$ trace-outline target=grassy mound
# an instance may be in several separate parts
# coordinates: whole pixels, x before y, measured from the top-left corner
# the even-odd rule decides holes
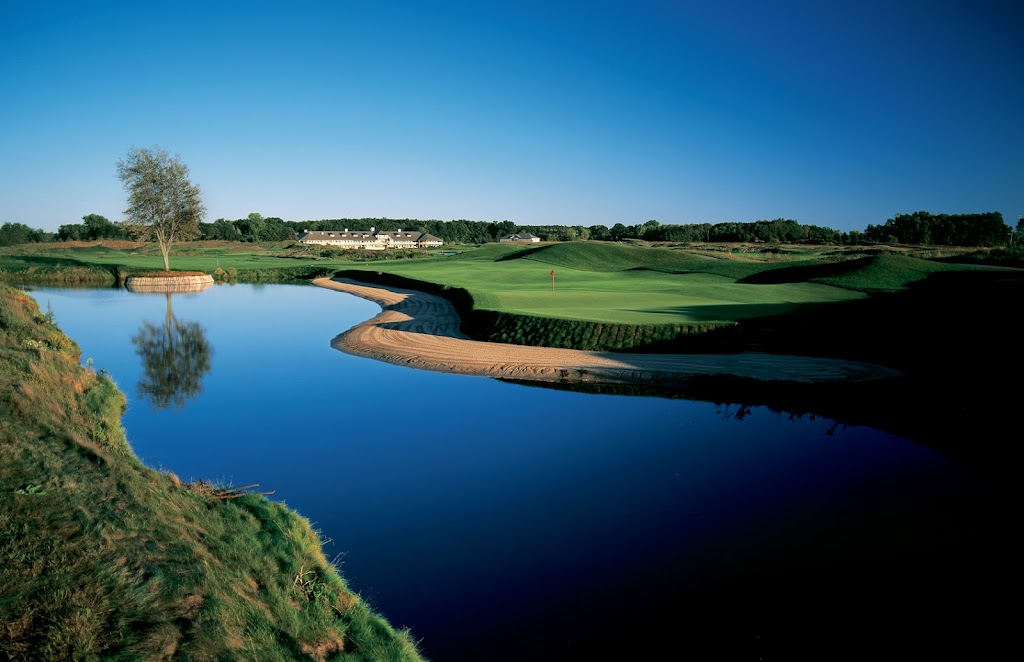
[[[358,251],[343,251],[328,247],[297,247],[286,242],[262,245],[234,242],[189,242],[175,248],[172,268],[210,273],[217,282],[295,283],[345,270],[384,273],[466,291],[472,302],[468,310],[487,311],[499,327],[480,337],[542,338],[558,343],[604,343],[608,333],[591,329],[549,335],[536,328],[535,318],[574,320],[596,324],[693,328],[782,315],[802,307],[868,298],[880,292],[898,292],[939,272],[969,269],[990,269],[986,257],[955,248],[814,246],[751,244],[678,244],[651,246],[609,242],[582,241],[524,245],[495,243],[449,255],[415,250],[416,259],[402,259],[402,251],[372,251],[374,262],[363,261]],[[154,245],[145,244],[122,250],[99,244],[82,248],[69,248],[60,243],[0,248],[0,281],[61,284],[72,278],[82,284],[120,284],[126,277],[162,268],[162,261]],[[628,345],[632,347],[665,342],[644,331]],[[963,264],[947,260],[956,253]]]
[[[495,261],[521,253],[533,250],[532,248],[525,248],[521,245],[506,243],[491,243],[446,258],[447,261],[490,262]]]
[[[579,242],[546,245],[527,249],[502,257],[503,260],[514,259],[528,259],[556,266],[586,271],[603,272],[625,271],[632,269],[649,269],[675,273],[693,270],[694,261],[699,259],[682,252],[661,248],[646,248],[623,244]]]
[[[793,259],[786,262],[742,259],[729,252],[715,253],[658,247],[648,247],[626,244],[599,242],[567,242],[530,248],[499,257],[500,261],[513,260],[532,260],[557,267],[590,272],[620,272],[636,270],[647,270],[672,274],[705,273],[736,279],[793,264]]]
[[[854,268],[845,273],[832,277],[825,277],[813,279],[817,282],[865,292],[890,291],[902,290],[912,283],[921,281],[935,273],[965,270],[971,268],[963,265],[949,264],[908,256],[893,254],[881,254],[855,261]]]
[[[972,269],[969,265],[946,263],[898,254],[884,253],[845,261],[795,265],[754,274],[741,280],[741,284],[775,284],[813,282],[863,292],[898,291],[935,273]]]
[[[106,375],[81,368],[79,348],[22,292],[0,284],[0,559],[0,658],[58,660],[75,659],[418,660],[422,658],[407,631],[397,631],[348,588],[332,564],[324,558],[320,541],[306,519],[250,490],[179,481],[175,476],[147,468],[132,453],[119,422],[126,398]]]

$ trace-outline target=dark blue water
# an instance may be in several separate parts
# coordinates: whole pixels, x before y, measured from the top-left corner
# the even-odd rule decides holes
[[[678,399],[585,394],[409,369],[342,354],[330,347],[331,338],[380,310],[364,299],[311,286],[234,285],[170,297],[174,321],[198,323],[212,352],[200,389],[182,408],[159,409],[137,395],[144,364],[131,341],[146,320],[161,326],[169,319],[167,297],[116,290],[34,289],[34,298],[81,347],[83,360],[109,372],[130,400],[123,420],[131,446],[144,462],[189,480],[206,479],[239,486],[255,484],[309,519],[351,587],[398,627],[409,627],[429,658],[441,660],[648,658],[646,652],[669,642],[668,659],[768,658],[803,647],[832,660],[851,650],[870,649],[882,638],[911,652],[948,646],[954,625],[971,635],[980,621],[999,627],[986,601],[1006,574],[1000,496],[931,448],[867,428],[838,426],[830,419],[791,416],[756,407],[741,418],[730,407]]]

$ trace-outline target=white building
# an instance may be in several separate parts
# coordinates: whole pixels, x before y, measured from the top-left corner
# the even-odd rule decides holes
[[[392,248],[411,248],[438,247],[443,245],[443,241],[432,235],[416,231],[405,231],[401,229],[393,231],[378,231],[372,226],[368,231],[358,230],[351,231],[347,228],[341,231],[303,231],[298,237],[298,241],[305,244],[331,246],[344,249],[382,250]]]
[[[541,240],[539,236],[534,235],[527,233],[518,233],[514,234],[506,235],[499,239],[500,242],[522,242],[539,243]]]

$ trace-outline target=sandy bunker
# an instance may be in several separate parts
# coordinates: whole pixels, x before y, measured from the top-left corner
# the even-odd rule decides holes
[[[453,306],[444,298],[413,290],[369,284],[343,278],[321,278],[313,281],[318,286],[352,294],[374,302],[382,307],[381,313],[335,337],[331,346],[347,353],[416,368],[460,374],[534,381],[579,382],[683,386],[689,378],[699,375],[729,375],[759,380],[816,383],[843,381],[862,381],[898,377],[901,373],[888,367],[838,359],[747,352],[736,354],[636,354],[525,346],[472,340],[459,331],[460,320]]]

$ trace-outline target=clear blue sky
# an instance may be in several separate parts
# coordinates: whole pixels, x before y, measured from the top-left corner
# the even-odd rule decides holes
[[[440,1],[338,0],[334,2],[47,2],[43,0],[0,0],[0,219],[51,230],[94,212],[119,221],[127,204],[115,167],[132,147],[161,146],[187,163],[208,208],[207,220],[240,218],[254,211],[291,220],[351,217],[494,220],[572,225],[746,221],[783,217],[848,231],[883,223],[898,212],[958,213],[1000,211],[1012,226],[1024,212],[1024,11],[1007,2],[652,1]]]

